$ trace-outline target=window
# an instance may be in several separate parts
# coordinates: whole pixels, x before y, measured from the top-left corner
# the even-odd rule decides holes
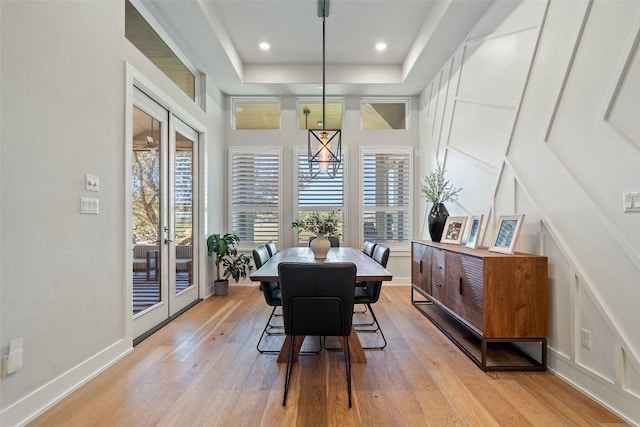
[[[230,149],[230,198],[231,202],[230,223],[230,230],[239,236],[242,246],[252,246],[272,240],[278,243],[280,234],[279,221],[281,216],[280,209],[280,171],[281,153],[280,149],[265,149],[259,150],[254,148]]]
[[[344,218],[344,191],[345,183],[343,172],[346,156],[346,150],[342,150],[342,159],[335,178],[330,178],[325,174],[319,174],[312,180],[308,162],[307,150],[297,150],[297,210],[295,217],[300,219],[314,211],[337,211],[340,219],[339,226],[339,232],[341,236],[345,235],[342,219]],[[298,244],[307,245],[311,233],[300,231],[298,238]]]
[[[252,99],[246,98],[232,98],[231,102],[232,112],[232,128],[239,130],[255,130],[280,129],[280,103],[279,99],[269,98],[256,98]]]
[[[323,129],[322,119],[323,115],[323,108],[321,99],[298,99],[298,129],[302,130],[307,129]],[[325,117],[326,123],[324,128],[330,130],[341,130],[343,125],[343,120],[344,102],[336,99],[325,99]]]
[[[408,129],[408,113],[410,110],[410,99],[399,99],[393,100],[389,99],[373,100],[361,100],[362,130],[404,130]]]
[[[411,234],[411,176],[411,149],[364,149],[361,150],[362,184],[361,192],[362,226],[363,239],[393,245],[408,245]]]
[[[196,72],[189,69],[185,63],[176,55],[175,50],[168,46],[165,42],[138,10],[127,0],[125,8],[125,37],[151,61],[191,99],[195,101],[196,87]]]

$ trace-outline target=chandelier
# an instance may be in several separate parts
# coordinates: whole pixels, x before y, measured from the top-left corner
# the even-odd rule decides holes
[[[314,178],[320,174],[325,174],[332,178],[336,177],[341,161],[341,130],[330,130],[325,128],[326,120],[326,104],[325,99],[326,87],[325,38],[325,19],[329,13],[329,0],[318,0],[318,16],[322,18],[322,129],[308,129],[308,160],[311,177]]]

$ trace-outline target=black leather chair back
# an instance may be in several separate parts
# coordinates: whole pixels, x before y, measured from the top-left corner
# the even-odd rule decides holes
[[[281,306],[281,294],[278,282],[262,282],[260,287],[264,295],[266,303],[270,306]],[[265,245],[255,247],[252,253],[256,269],[258,269],[270,259],[269,251]]]
[[[376,243],[371,241],[365,241],[363,247],[363,253],[364,253],[370,257],[373,257],[373,253],[376,246]]]
[[[271,256],[266,246],[264,245],[260,245],[253,249],[252,253],[256,269],[259,269],[265,263],[269,260]]]
[[[373,255],[373,259],[379,263],[382,267],[386,268],[390,252],[389,248],[381,244],[377,244],[374,249]]]
[[[280,286],[282,294],[284,327],[286,335],[337,336],[347,336],[351,333],[354,299],[354,291],[356,275],[356,266],[352,263],[335,263],[319,264],[297,263],[280,263],[279,268]]]
[[[276,244],[272,241],[270,241],[265,244],[265,245],[269,253],[269,256],[272,257],[278,252]]]

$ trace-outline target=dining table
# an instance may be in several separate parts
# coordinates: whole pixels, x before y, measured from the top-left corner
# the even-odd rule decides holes
[[[331,247],[325,259],[315,259],[313,253],[309,247],[291,247],[283,249],[275,254],[265,263],[249,276],[250,280],[258,282],[270,282],[279,281],[278,265],[283,262],[317,263],[350,262],[356,264],[356,281],[392,281],[392,274],[376,261],[357,248],[349,247]],[[353,326],[349,338],[349,348],[352,363],[366,363],[366,356],[354,327]],[[288,358],[287,351],[291,337],[286,336],[277,361],[281,363],[286,363]],[[294,349],[294,362],[297,357],[305,337],[296,337]],[[341,345],[345,345],[342,338]]]

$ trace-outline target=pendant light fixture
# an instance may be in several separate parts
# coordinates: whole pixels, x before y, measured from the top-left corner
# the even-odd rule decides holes
[[[320,174],[326,174],[331,178],[335,178],[341,162],[341,130],[329,130],[325,128],[326,124],[326,105],[325,101],[326,81],[325,46],[325,19],[329,14],[329,0],[318,0],[318,16],[322,18],[322,129],[308,129],[308,160],[311,177],[314,178]]]

